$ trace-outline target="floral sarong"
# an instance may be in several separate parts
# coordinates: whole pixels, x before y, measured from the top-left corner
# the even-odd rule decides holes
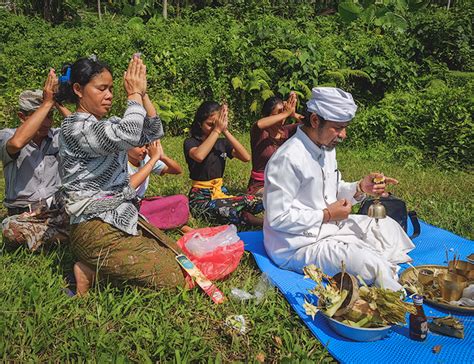
[[[242,194],[226,198],[211,199],[212,191],[209,189],[192,187],[189,193],[189,203],[192,215],[197,218],[201,218],[207,221],[222,224],[233,224],[237,226],[247,225],[248,223],[243,213],[247,212],[253,215],[257,214],[263,211],[263,201],[261,197],[247,194]],[[222,193],[228,195],[227,188],[221,187]]]

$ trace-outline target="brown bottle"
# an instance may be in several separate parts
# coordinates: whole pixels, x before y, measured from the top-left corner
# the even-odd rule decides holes
[[[427,319],[424,312],[423,307],[423,297],[420,295],[413,296],[413,301],[417,311],[416,314],[410,314],[409,319],[409,334],[411,339],[419,341],[423,341],[426,340],[428,332],[428,326]]]

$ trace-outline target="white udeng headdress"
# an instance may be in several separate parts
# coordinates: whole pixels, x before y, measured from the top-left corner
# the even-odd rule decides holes
[[[312,97],[307,103],[307,110],[320,116],[326,120],[336,122],[349,122],[354,118],[357,108],[357,106],[354,102],[352,95],[338,88],[330,87],[316,87],[312,89]]]

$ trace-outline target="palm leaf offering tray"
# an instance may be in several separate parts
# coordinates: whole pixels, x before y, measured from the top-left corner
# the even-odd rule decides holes
[[[451,304],[452,301],[457,301],[464,288],[470,284],[474,284],[474,281],[453,273],[447,266],[435,265],[420,265],[420,266],[408,268],[400,274],[400,283],[411,293],[423,294],[425,302],[434,306],[450,311],[466,313],[474,313],[474,307]],[[450,287],[442,286],[443,282],[448,282],[449,279]],[[445,297],[452,296],[449,300],[443,298],[443,292]]]
[[[305,278],[311,278],[316,284],[315,288],[308,290],[310,294],[318,298],[318,305],[316,306],[306,300],[303,306],[307,314],[313,317],[320,311],[328,320],[329,325],[340,335],[356,341],[374,341],[382,338],[388,334],[392,325],[399,324],[405,324],[406,312],[414,313],[417,311],[412,304],[404,302],[400,297],[400,293],[373,286],[369,287],[359,276],[360,283],[354,276],[345,272],[344,266],[341,272],[332,277],[326,275],[314,265],[304,267]],[[327,284],[322,283],[324,278]]]

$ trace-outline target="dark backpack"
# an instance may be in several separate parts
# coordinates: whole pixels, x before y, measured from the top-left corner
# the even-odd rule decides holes
[[[406,202],[396,197],[391,194],[386,197],[380,197],[380,201],[385,207],[387,215],[399,223],[406,233],[407,231],[407,222],[408,216],[412,223],[414,230],[412,236],[409,237],[413,239],[420,234],[420,225],[417,216],[416,211],[407,211]],[[368,210],[369,206],[373,204],[374,198],[372,197],[367,197],[362,203],[358,212],[360,214],[367,215]]]

